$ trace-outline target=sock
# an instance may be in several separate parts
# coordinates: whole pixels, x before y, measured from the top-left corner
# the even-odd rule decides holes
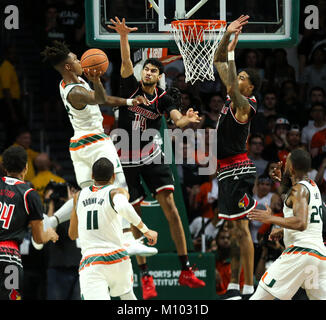
[[[70,220],[71,213],[73,208],[73,198],[71,198],[60,207],[54,214],[59,220],[60,223]]]
[[[141,276],[141,277],[148,276],[149,276],[148,268],[147,263],[139,265],[138,266],[140,270]]]
[[[254,286],[252,285],[244,285],[243,287],[242,294],[250,294],[254,293]]]
[[[190,264],[188,259],[188,255],[180,255],[178,256],[181,263],[181,269],[184,270],[189,270],[190,268]]]
[[[240,290],[240,285],[236,283],[229,283],[227,289],[228,290]]]

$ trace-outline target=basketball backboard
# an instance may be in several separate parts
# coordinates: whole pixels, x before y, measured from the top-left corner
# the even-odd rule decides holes
[[[119,34],[105,26],[110,24],[110,18],[118,16],[121,20],[124,16],[129,27],[139,27],[137,32],[130,33],[129,40],[131,47],[138,48],[142,47],[159,48],[176,48],[173,36],[171,32],[171,21],[178,19],[210,19],[225,20],[229,23],[234,20],[242,14],[246,14],[250,16],[249,24],[244,28],[239,40],[239,47],[253,47],[260,48],[293,46],[298,42],[299,14],[299,0],[271,0],[265,1],[257,0],[142,0],[85,0],[87,44],[91,47],[114,48],[119,48]]]

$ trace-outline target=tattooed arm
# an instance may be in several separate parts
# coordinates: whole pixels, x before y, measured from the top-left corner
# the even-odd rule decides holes
[[[234,21],[229,25],[220,42],[218,47],[215,52],[214,59],[214,65],[216,68],[222,81],[227,88],[229,84],[228,79],[228,67],[227,60],[228,51],[231,51],[233,46],[235,47],[233,40],[229,46],[229,41],[232,34],[237,32],[241,32],[243,26],[248,23],[249,16],[241,15],[238,19]]]
[[[235,116],[239,121],[244,122],[248,121],[250,115],[251,109],[250,105],[247,98],[240,93],[238,77],[236,69],[235,60],[230,60],[228,64],[228,84],[229,82],[228,94],[229,94],[233,104],[232,109],[235,110]],[[240,73],[239,79],[243,81],[245,80],[245,74]]]
[[[230,38],[232,34],[230,32],[226,31],[220,42],[218,47],[215,52],[214,59],[214,65],[217,70],[222,81],[227,88],[228,88],[228,76],[227,78],[228,72],[228,65],[227,60],[228,46]]]

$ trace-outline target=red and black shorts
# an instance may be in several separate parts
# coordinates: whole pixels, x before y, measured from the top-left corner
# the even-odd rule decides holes
[[[21,257],[18,246],[17,242],[13,241],[0,241],[0,300],[21,300],[21,295],[23,287],[23,269]]]
[[[245,218],[252,209],[256,207],[257,203],[253,196],[253,189],[256,177],[256,170],[255,166],[245,153],[237,156],[224,159],[219,161],[218,182],[219,191],[218,198],[218,204],[219,218],[227,220],[236,220]]]
[[[146,193],[143,184],[144,181],[153,197],[160,192],[164,190],[169,190],[174,191],[174,180],[170,165],[162,163],[158,164],[155,163],[145,164],[138,166],[123,166],[124,173],[128,187],[128,191],[130,195],[129,202],[134,205],[140,204],[139,203],[146,198]]]

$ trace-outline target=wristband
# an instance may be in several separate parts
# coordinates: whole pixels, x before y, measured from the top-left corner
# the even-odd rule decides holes
[[[148,232],[149,230],[147,226],[143,223],[143,227],[140,229],[139,230],[144,234]]]
[[[133,99],[126,99],[126,105],[128,106],[132,106],[133,104]]]
[[[233,60],[234,61],[235,60],[234,55],[234,51],[230,51],[229,53],[228,51],[228,60]]]

